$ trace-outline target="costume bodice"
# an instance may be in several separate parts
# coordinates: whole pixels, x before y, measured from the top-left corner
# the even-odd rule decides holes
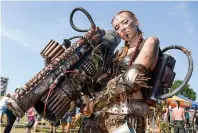
[[[126,66],[130,66],[129,65],[131,59],[132,53],[128,55],[127,55],[120,61],[121,63],[122,64]]]

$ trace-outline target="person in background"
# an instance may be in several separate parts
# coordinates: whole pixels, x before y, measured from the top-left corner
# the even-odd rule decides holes
[[[75,118],[74,122],[71,124],[75,125],[76,125],[76,124],[80,119],[82,115],[82,113],[80,113],[80,108],[78,107],[76,107],[76,111]]]
[[[186,108],[185,112],[186,126],[186,133],[188,133],[190,125],[190,116],[188,110]]]
[[[0,103],[0,117],[2,122],[2,115],[5,114],[7,115],[7,124],[4,130],[4,133],[10,133],[11,130],[16,119],[16,117],[17,116],[13,115],[12,111],[7,108],[7,106],[9,103],[9,99],[11,95],[9,94],[11,93],[7,93],[2,99]]]
[[[56,130],[56,126],[57,128],[60,124],[60,121],[56,121],[58,122],[49,122],[50,126],[50,133],[57,133]]]
[[[9,98],[6,96],[2,98],[0,102],[0,122],[3,123],[3,115],[5,114],[6,106],[6,100]]]
[[[63,133],[64,133],[65,127],[66,125],[66,133],[69,133],[70,127],[71,127],[72,117],[73,116],[75,115],[76,102],[74,101],[73,100],[70,104],[71,107],[70,108],[66,114],[65,114],[61,120],[62,130]]]
[[[35,114],[33,106],[32,108],[30,108],[27,112],[28,124],[26,126],[26,133],[31,133],[31,129],[33,126],[35,122]]]
[[[72,124],[74,127],[79,126],[80,127],[82,120],[81,122],[82,114],[80,111],[81,107],[80,109],[81,105],[81,102],[78,98],[76,102],[76,107],[75,118],[73,122],[72,123]]]
[[[170,105],[169,107],[169,111],[170,117],[170,121],[169,126],[170,124],[169,128],[170,126],[171,133],[174,133],[174,123],[172,117],[172,113],[173,115],[172,111],[172,107]]]
[[[14,124],[13,123],[13,128],[17,128],[15,127],[20,124],[20,120],[22,120],[18,117],[17,117]]]
[[[36,112],[36,116],[34,117],[36,117],[34,125],[34,132],[39,132],[38,128],[39,122],[40,120],[41,122],[41,118]]]
[[[194,110],[193,109],[189,109],[189,124],[190,122],[189,132],[192,133],[193,132],[194,120]]]
[[[176,106],[177,107],[173,108],[172,114],[173,112],[172,116],[174,123],[174,132],[177,133],[185,133],[184,125],[186,128],[185,121],[185,113],[184,108],[180,107],[180,103],[177,99],[176,101]]]
[[[103,112],[99,111],[98,112],[94,112],[94,104],[93,99],[89,96],[91,95],[85,94],[83,94],[82,99],[83,103],[82,101],[82,106],[80,108],[80,112],[82,113],[81,118],[82,118],[82,122],[80,127],[78,133],[108,133],[106,128],[104,119]]]
[[[196,108],[194,115],[194,133],[197,133],[198,131],[198,110]]]
[[[3,123],[3,119],[2,121],[3,115],[4,115],[7,108],[6,105],[7,105],[6,100],[7,102],[8,96],[6,96],[10,94],[8,94],[2,98],[0,102],[0,122]]]
[[[170,114],[169,107],[170,103],[168,102],[167,101],[166,110],[166,111],[164,115],[164,121],[169,122],[170,122]]]
[[[69,133],[70,128],[72,120],[72,116],[70,115],[66,116],[67,114],[67,112],[65,116],[64,114],[64,116],[61,120],[62,129],[62,133],[65,133],[64,131],[65,129],[65,125],[66,127],[66,133],[67,133]]]

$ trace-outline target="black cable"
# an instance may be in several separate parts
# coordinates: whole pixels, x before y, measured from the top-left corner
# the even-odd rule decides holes
[[[73,29],[79,32],[87,32],[90,30],[88,29],[80,29],[75,26],[73,22],[73,16],[75,12],[79,10],[80,11],[81,11],[86,15],[89,20],[91,24],[91,29],[92,27],[96,27],[96,26],[92,18],[88,12],[83,8],[80,7],[78,8],[73,9],[73,10],[70,15],[70,24]]]

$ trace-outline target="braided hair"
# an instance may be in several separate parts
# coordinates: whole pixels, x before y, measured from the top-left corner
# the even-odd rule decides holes
[[[134,54],[133,54],[131,59],[130,62],[129,66],[131,66],[133,61],[134,61],[138,53],[139,47],[143,40],[143,36],[142,38],[143,33],[139,28],[137,25],[137,30],[139,37],[136,48],[135,49]],[[125,57],[127,54],[129,48],[129,44],[126,40],[124,46],[123,50],[118,54],[118,55],[117,59],[119,60]],[[126,10],[121,10],[123,11],[118,12],[113,18],[111,22],[111,24],[112,24],[115,18],[115,16],[119,15],[120,14],[125,12],[126,13],[136,22],[138,22],[138,20],[135,15],[135,14],[130,11]]]
[[[178,104],[178,110],[180,106],[180,101],[178,100],[176,100],[177,106]]]

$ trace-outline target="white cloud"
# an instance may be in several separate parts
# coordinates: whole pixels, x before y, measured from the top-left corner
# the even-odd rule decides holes
[[[33,44],[31,43],[39,43],[39,40],[35,39],[34,37],[30,36],[22,31],[21,29],[13,28],[6,27],[5,25],[2,25],[1,30],[1,36],[7,37],[17,42],[23,46],[29,49],[33,52],[39,53],[38,51],[33,48]]]
[[[58,41],[59,38],[56,37],[61,34],[64,38],[65,34],[61,32],[66,31],[67,31],[70,25],[69,25],[68,21],[65,20],[67,19],[55,19],[54,21],[46,22],[41,21],[36,23],[31,23],[30,25],[32,26],[27,30],[30,32],[25,31],[22,29],[18,27],[14,27],[14,28],[4,24],[2,24],[1,29],[1,36],[4,37],[8,37],[8,38],[17,42],[24,47],[29,49],[33,52],[38,53],[40,53],[41,49],[45,46],[47,42],[51,39]],[[71,31],[74,35],[74,31],[72,30],[67,34],[71,34]]]
[[[24,47],[29,49],[34,52],[38,54],[45,46],[50,39],[52,39],[59,42],[61,44],[64,38],[69,38],[73,36],[79,35],[83,35],[86,33],[83,33],[75,31],[70,25],[68,16],[64,18],[60,18],[52,19],[52,21],[48,21],[44,20],[37,22],[30,23],[31,27],[28,27],[28,29],[23,29],[24,27],[18,28],[20,27],[13,27],[3,24],[2,25],[1,36],[7,37],[17,42]],[[90,27],[90,23],[86,17],[83,19],[80,20],[82,21],[74,21],[74,23],[78,28],[83,29],[89,29]],[[102,22],[100,22],[98,26],[106,30],[109,30],[108,26],[106,25]],[[77,40],[73,40],[72,42],[73,42]],[[79,19],[75,19],[73,20],[77,20]]]

